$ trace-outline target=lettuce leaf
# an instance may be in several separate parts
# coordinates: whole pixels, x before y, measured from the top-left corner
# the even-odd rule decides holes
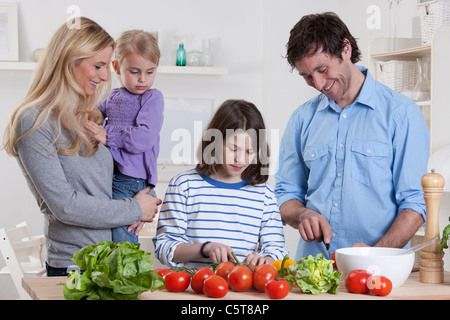
[[[441,253],[445,254],[443,250],[448,248],[448,239],[450,235],[450,224],[444,228],[442,237],[440,245],[440,249]]]
[[[307,293],[316,294],[329,292],[330,293],[336,294],[339,286],[339,281],[342,274],[333,270],[333,261],[327,259],[320,253],[314,257],[310,255],[299,260],[294,264],[287,267],[289,275],[288,275],[287,280],[296,285],[299,286],[303,293]]]
[[[140,244],[136,243],[122,242],[118,244],[106,241],[102,241],[97,244],[89,245],[74,253],[71,259],[84,272],[81,274],[77,271],[73,271],[69,274],[63,290],[66,300],[78,300],[82,299],[91,300],[118,300],[139,299],[139,295],[144,292],[149,290],[153,291],[163,289],[165,284],[164,279],[153,270],[153,259],[148,252],[140,250]]]

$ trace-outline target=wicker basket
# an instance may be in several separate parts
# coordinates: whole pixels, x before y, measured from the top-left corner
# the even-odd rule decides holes
[[[413,91],[417,81],[417,64],[416,60],[392,60],[388,61],[376,61],[376,80],[386,85],[392,89],[398,92]]]
[[[421,3],[418,6],[418,10],[420,18],[421,34],[422,45],[424,46],[431,45],[434,32],[438,27],[446,25],[450,25],[450,0],[435,0]]]

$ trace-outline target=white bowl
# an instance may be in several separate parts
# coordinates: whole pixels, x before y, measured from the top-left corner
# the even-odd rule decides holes
[[[335,256],[338,269],[342,274],[343,279],[352,271],[358,269],[365,270],[375,275],[382,275],[388,278],[392,283],[393,287],[399,287],[407,280],[413,268],[415,257],[414,253],[403,254],[406,249],[376,247],[349,247],[347,248],[341,248],[337,250]]]

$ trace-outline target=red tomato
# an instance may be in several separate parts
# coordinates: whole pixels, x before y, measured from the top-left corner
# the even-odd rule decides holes
[[[265,292],[265,286],[268,281],[278,276],[278,271],[271,265],[267,264],[264,264],[257,266],[254,272],[253,279],[253,285],[257,290],[261,292]]]
[[[349,292],[356,293],[368,293],[369,291],[368,287],[367,286],[367,281],[368,279],[372,274],[364,270],[352,270],[347,276],[345,280],[345,284],[346,288]]]
[[[229,289],[229,286],[226,280],[221,277],[222,276],[216,275],[211,275],[204,281],[203,286],[203,290],[206,296],[216,298],[220,298],[226,295]]]
[[[333,264],[333,268],[337,270],[338,269],[337,266],[335,254],[335,253],[334,251],[331,255],[330,259],[334,261]]]
[[[203,293],[203,284],[206,279],[210,276],[214,274],[214,272],[209,268],[205,267],[196,271],[191,280],[191,288],[197,293]]]
[[[255,265],[250,265],[246,264],[247,267],[250,268],[250,269],[254,274],[256,267]]]
[[[288,282],[285,279],[281,278],[275,278],[268,281],[265,286],[265,291],[268,296],[273,299],[281,299],[287,296],[290,290],[290,286]]]
[[[215,269],[215,273],[220,276],[226,280],[227,280],[228,273],[233,269],[235,265],[233,263],[229,262],[222,262],[224,263],[220,263]]]
[[[172,271],[165,275],[165,287],[168,291],[173,292],[180,292],[185,291],[188,287],[190,282],[190,278],[189,274],[185,271]]]
[[[387,296],[392,290],[392,283],[387,277],[378,275],[370,276],[367,282],[367,285],[371,293],[376,295],[383,296]]]
[[[167,275],[170,272],[172,271],[169,269],[155,269],[155,270],[160,276],[164,278],[166,274]]]
[[[247,266],[243,265],[237,265],[230,271],[227,278],[229,286],[232,290],[240,292],[249,290],[252,286],[253,280],[253,274],[251,270]]]

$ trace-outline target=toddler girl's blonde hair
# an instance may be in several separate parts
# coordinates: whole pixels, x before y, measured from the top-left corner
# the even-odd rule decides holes
[[[160,48],[159,50],[157,39],[152,33],[140,30],[130,30],[122,33],[116,42],[116,46],[115,57],[119,64],[120,64],[127,55],[132,53],[136,53],[140,55],[144,58],[151,61],[157,65],[159,64],[160,56]]]

